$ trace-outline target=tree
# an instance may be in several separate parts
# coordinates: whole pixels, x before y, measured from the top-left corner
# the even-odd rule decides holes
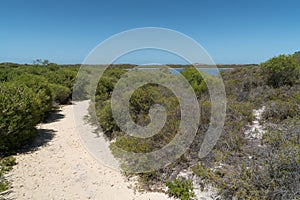
[[[49,64],[49,60],[45,59],[42,61],[42,65],[48,65]]]
[[[44,59],[37,59],[33,61],[33,64],[40,65],[48,65],[49,64],[49,60],[47,59],[42,60]]]

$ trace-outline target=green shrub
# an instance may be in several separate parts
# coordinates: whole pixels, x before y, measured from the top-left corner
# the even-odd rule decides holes
[[[280,55],[277,57],[271,58],[271,59],[261,64],[262,71],[263,75],[267,78],[268,84],[272,86],[277,87],[284,85],[292,85],[297,81],[300,76],[300,68],[298,60],[296,55]]]
[[[203,165],[199,164],[197,164],[193,169],[193,173],[204,179],[209,178],[211,171],[209,168],[205,168]]]
[[[201,73],[196,69],[192,67],[191,68],[187,68],[182,72],[181,73],[187,80],[190,84],[191,86],[194,90],[197,97],[199,97],[201,93],[206,92],[207,90],[207,86],[202,76],[205,74]]]
[[[0,193],[8,189],[9,189],[10,183],[3,177],[5,173],[6,173],[12,169],[12,168],[16,163],[16,162],[15,158],[11,157],[7,157],[1,158],[0,156]]]
[[[45,74],[44,75],[45,77],[48,81],[50,83],[62,85],[70,89],[71,90],[73,89],[73,85],[77,74],[78,68],[74,67],[60,67],[58,70],[54,71],[49,71]]]
[[[181,181],[177,179],[176,179],[172,182],[167,182],[166,184],[168,188],[167,194],[168,193],[170,197],[175,197],[180,199],[181,200],[191,200],[195,198],[195,195],[193,191],[193,185],[191,180],[185,180]]]
[[[22,75],[15,78],[12,82],[14,82],[20,85],[24,85],[31,89],[33,93],[33,98],[36,103],[33,105],[37,106],[33,109],[37,112],[39,112],[39,121],[42,121],[50,110],[51,110],[53,99],[53,95],[49,84],[46,78],[45,78],[41,76],[29,74],[26,73]]]
[[[84,71],[81,71],[80,74],[78,74],[76,78],[76,82],[74,82],[74,85],[72,89],[73,93],[72,100],[83,100],[88,99],[90,95],[93,91],[89,91],[91,90],[90,87],[98,80],[96,76],[98,74],[96,70],[92,68],[84,68]],[[89,70],[92,72],[94,72],[94,74],[89,74],[88,71]]]
[[[239,68],[222,72],[227,94],[227,102],[226,121],[219,139],[214,148],[205,158],[201,159],[201,165],[197,165],[193,169],[194,174],[198,175],[203,183],[201,187],[208,182],[218,189],[218,194],[225,199],[299,199],[299,165],[300,145],[297,121],[299,122],[299,108],[300,102],[299,83],[293,79],[289,82],[287,78],[273,82],[269,75],[261,68],[255,67]],[[177,133],[180,114],[178,107],[178,103],[172,93],[154,84],[150,84],[139,88],[132,95],[130,101],[130,113],[134,122],[142,126],[146,125],[150,122],[148,114],[151,106],[158,103],[167,109],[167,121],[162,130],[151,138],[142,139],[129,136],[122,132],[115,123],[111,111],[110,97],[116,83],[122,75],[113,69],[109,69],[99,82],[95,98],[98,120],[111,139],[115,139],[111,146],[113,153],[117,158],[122,156],[115,146],[130,152],[143,153],[157,150],[169,142]],[[174,163],[156,172],[155,176],[151,174],[138,174],[149,184],[154,180],[162,181],[169,180],[175,169],[185,169],[199,161],[198,152],[204,136],[210,122],[210,116],[211,102],[202,78],[194,69],[189,69],[183,73],[196,92],[201,110],[201,123],[197,134],[192,144],[185,154]],[[246,137],[245,131],[249,129],[255,119],[253,111],[262,107],[266,106],[261,122],[269,121],[278,123],[271,126],[275,129],[265,133],[262,140]],[[169,195],[183,199],[193,199],[191,181],[176,180],[167,183]],[[137,160],[125,160],[135,164],[133,165],[138,169],[149,159],[145,156]],[[166,76],[159,80],[170,78]],[[296,119],[290,123],[286,121]],[[289,77],[285,73],[283,76]],[[143,79],[143,75],[138,78]]]
[[[209,163],[209,159],[204,160],[205,165],[199,165],[194,168],[194,173],[217,188],[223,199],[230,199],[234,198],[239,199],[300,199],[299,189],[300,179],[300,128],[299,117],[282,121],[275,126],[271,126],[268,132],[264,134],[260,146],[252,146],[248,142],[243,148],[249,147],[238,154],[227,155],[224,159],[224,152],[214,150],[215,156],[223,158],[216,158],[215,163]]]
[[[32,90],[26,87],[14,84],[0,84],[0,113],[1,111],[0,120],[0,155],[6,155],[15,151],[28,141],[34,137],[36,132],[35,129],[35,125],[38,123],[40,114],[39,110],[36,110],[38,102],[35,101],[35,95]]]
[[[1,159],[0,160],[0,164],[1,168],[0,166],[1,170],[0,171],[4,172],[8,172],[8,171],[12,170],[12,167],[17,164],[16,161],[16,159],[14,157],[10,156],[9,157],[5,157]]]
[[[97,107],[96,113],[97,119],[100,124],[102,129],[106,135],[110,138],[111,138],[112,134],[112,132],[118,130],[117,124],[116,123],[114,119],[112,114],[111,105],[110,101],[104,101],[106,102],[102,102],[102,107],[98,106]]]
[[[49,85],[51,89],[52,95],[55,102],[60,103],[62,104],[67,103],[68,100],[70,99],[71,91],[69,88],[62,85],[54,84],[49,84]]]
[[[263,114],[263,118],[266,120],[273,122],[279,122],[288,118],[292,118],[300,114],[300,104],[296,103],[293,98],[287,98],[284,100],[280,100],[278,99],[267,102],[266,108]]]
[[[261,92],[256,89],[261,87],[265,84],[261,72],[261,68],[257,67],[251,67],[243,68],[245,67],[241,68],[236,68],[232,70],[226,70],[221,72],[221,75],[223,79],[226,91],[227,98],[228,97],[234,97],[236,100],[241,101],[248,101],[257,100],[257,98],[261,96]]]

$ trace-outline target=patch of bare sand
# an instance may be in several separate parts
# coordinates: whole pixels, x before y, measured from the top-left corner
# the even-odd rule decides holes
[[[76,113],[77,117],[83,121],[83,117],[86,113],[88,105],[87,101],[77,102],[73,105],[64,106],[60,112],[52,115],[48,123],[41,124],[39,128],[39,136],[29,151],[29,150],[16,156],[18,164],[14,168],[6,177],[12,181],[12,188],[9,194],[4,198],[11,199],[47,199],[86,199],[109,200],[162,200],[169,199],[165,194],[157,193],[153,193],[135,194],[133,190],[127,187],[132,183],[126,182],[121,173],[105,166],[99,162],[88,152],[79,136],[76,132],[76,123],[74,117],[73,106],[79,106],[85,112]],[[86,134],[91,134],[92,127],[87,124],[80,127],[81,131],[86,130]]]

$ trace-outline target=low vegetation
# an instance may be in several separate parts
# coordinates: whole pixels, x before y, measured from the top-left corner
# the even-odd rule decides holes
[[[195,195],[193,191],[193,185],[191,181],[189,180],[185,180],[183,181],[176,179],[172,182],[167,182],[166,185],[169,189],[168,192],[169,196],[178,198],[182,200],[190,200],[195,198]]]
[[[217,189],[217,194],[224,199],[300,199],[299,183],[300,179],[299,138],[300,89],[299,54],[281,55],[265,62],[258,66],[253,65],[220,72],[225,84],[227,99],[227,110],[225,123],[221,137],[209,155],[200,160],[198,156],[198,151],[210,122],[210,110],[211,104],[207,87],[201,76],[192,68],[187,68],[181,73],[190,83],[196,93],[201,111],[201,120],[196,137],[187,152],[174,163],[169,165],[158,171],[139,174],[141,183],[146,190],[161,190],[154,185],[166,184],[169,189],[167,194],[183,199],[193,199],[192,187],[188,179],[177,180],[177,174],[182,170],[192,169],[193,174],[198,176],[198,183],[204,190],[207,184]],[[115,84],[125,72],[124,70],[108,69],[105,76],[100,80],[95,97],[96,111],[97,116],[107,138],[112,141],[111,146],[116,146],[125,150],[140,153],[153,151],[160,148],[169,142],[177,133],[180,116],[178,109],[178,102],[171,91],[158,85],[150,84],[138,88],[130,98],[130,113],[133,120],[140,125],[147,125],[149,121],[149,108],[155,104],[163,105],[167,110],[167,121],[165,125],[157,135],[143,140],[129,136],[120,130],[112,115],[110,100]],[[264,134],[262,138],[257,137],[250,130],[255,119],[262,125]],[[264,108],[258,120],[254,114],[254,110]],[[122,156],[114,151],[112,152],[118,157]],[[144,162],[136,161],[137,165]]]
[[[10,157],[1,158],[0,161],[0,193],[8,189],[10,185],[10,183],[4,179],[4,174],[11,170],[12,168],[16,163],[16,162],[15,158],[14,158],[10,156]]]
[[[195,198],[194,188],[189,176],[179,180],[177,176],[182,170],[190,170],[197,178],[196,182],[203,190],[208,184],[215,188],[222,199],[300,199],[300,193],[300,100],[300,57],[298,52],[292,55],[281,55],[264,62],[260,66],[250,65],[246,67],[230,67],[235,69],[222,71],[221,75],[225,85],[227,101],[226,121],[220,138],[210,153],[203,159],[198,159],[198,152],[210,123],[211,113],[211,103],[208,89],[203,77],[192,68],[186,67],[182,74],[188,81],[194,90],[201,110],[200,122],[197,133],[188,150],[173,163],[159,170],[138,174],[141,185],[144,189],[161,191],[162,184],[168,187],[167,193],[171,196],[186,200]],[[75,88],[73,87],[79,65],[62,66],[40,60],[33,65],[21,65],[10,63],[0,64],[0,134],[0,191],[7,189],[10,185],[4,178],[4,174],[16,163],[11,156],[26,144],[33,140],[37,132],[36,125],[44,120],[55,105],[69,103],[73,90],[81,91],[75,100],[91,98],[90,110],[91,114],[91,122],[99,122],[107,139],[111,141],[111,148],[114,155],[122,160],[124,169],[126,162],[135,163],[134,167],[143,166],[146,158],[136,160],[124,159],[116,149],[120,148],[129,152],[142,153],[152,152],[161,148],[170,142],[176,135],[179,129],[181,116],[179,101],[171,90],[161,85],[152,83],[139,87],[133,93],[130,98],[129,107],[130,116],[135,123],[141,126],[147,126],[151,121],[149,116],[150,108],[154,105],[160,105],[164,107],[166,112],[166,122],[163,128],[154,136],[146,139],[131,136],[122,131],[114,119],[111,104],[111,98],[116,84],[122,76],[126,76],[126,69],[136,67],[131,65],[110,66],[105,72],[97,84],[97,88],[94,97],[91,85],[87,84],[86,79],[90,79],[96,74],[93,66],[87,67],[78,81]],[[250,131],[254,120],[258,120],[263,128],[263,134],[261,138]],[[168,82],[173,81],[168,70],[163,69],[159,80]],[[147,78],[151,72],[142,74],[133,84],[137,84]],[[263,108],[259,120],[253,111]],[[203,74],[211,82],[215,81],[215,77]],[[129,94],[124,93],[117,97],[120,101]],[[95,116],[92,112],[94,106],[96,110]]]
[[[80,91],[74,100],[81,100],[91,98],[90,94],[91,87],[88,81],[96,74],[98,66],[85,66],[81,76],[77,81],[73,88],[80,65],[59,65],[51,63],[47,60],[37,59],[33,65],[9,63],[0,63],[0,150],[0,192],[5,190],[9,187],[9,183],[5,180],[4,175],[11,167],[15,162],[11,156],[18,152],[23,146],[33,141],[37,133],[36,125],[45,120],[52,110],[56,108],[58,104],[66,104],[70,103],[73,90]],[[131,68],[135,65],[115,65],[114,68]]]

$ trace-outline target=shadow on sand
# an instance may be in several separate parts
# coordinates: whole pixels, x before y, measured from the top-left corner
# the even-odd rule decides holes
[[[54,137],[55,133],[55,131],[50,129],[38,129],[37,131],[37,135],[34,140],[30,143],[24,146],[20,149],[19,153],[29,153],[35,151],[40,147],[46,146]]]
[[[20,153],[29,153],[35,151],[40,147],[45,146],[52,140],[55,135],[55,131],[51,129],[47,129],[39,128],[37,131],[37,135],[33,140],[33,141],[23,147],[19,152]],[[56,122],[64,118],[66,116],[62,114],[61,115],[61,110],[55,110],[44,120],[43,124],[46,124]]]
[[[46,129],[41,128],[37,129],[37,134],[35,138],[28,144],[22,147],[18,152],[19,153],[24,154],[31,153],[39,149],[40,147],[47,146],[50,141],[54,138],[55,134],[56,131],[55,131],[51,129]],[[60,120],[64,118],[66,116],[58,112],[62,111],[60,110],[55,110],[55,111],[51,113],[47,119],[43,122],[45,124],[55,122]],[[9,194],[12,193],[12,190],[10,189],[1,193],[0,194],[0,200],[14,200],[16,199],[12,197],[8,197]]]
[[[60,113],[62,111],[60,110],[53,110],[55,111],[51,111],[50,115],[42,122],[46,124],[58,121],[61,119],[62,119],[66,116]]]
[[[39,129],[36,137],[33,141],[26,145],[21,148],[18,152],[19,153],[24,154],[31,153],[35,151],[40,147],[45,146],[49,143],[48,142],[52,140],[55,134],[53,133],[55,132],[54,130],[44,129]],[[8,190],[1,193],[0,194],[0,200],[17,200],[17,199],[13,197],[9,197],[10,194],[13,193],[12,188],[8,189]]]

